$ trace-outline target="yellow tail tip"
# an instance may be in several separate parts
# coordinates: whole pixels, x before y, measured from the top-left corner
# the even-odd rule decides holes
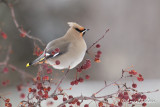
[[[27,62],[26,67],[30,66],[29,62],[28,64]]]

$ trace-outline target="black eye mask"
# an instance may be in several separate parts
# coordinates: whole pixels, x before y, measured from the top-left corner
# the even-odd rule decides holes
[[[74,29],[80,33],[84,31],[86,29],[82,30],[81,30],[77,28]]]

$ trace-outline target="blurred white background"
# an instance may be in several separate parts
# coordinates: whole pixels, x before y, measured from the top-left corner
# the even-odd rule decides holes
[[[76,22],[80,24],[85,27],[90,29],[90,31],[86,33],[85,37],[88,47],[102,35],[103,35],[106,29],[110,27],[110,30],[105,38],[100,42],[101,46],[101,50],[103,53],[101,59],[101,63],[93,63],[91,69],[86,72],[91,75],[91,80],[97,81],[98,80],[102,81],[105,80],[113,80],[121,76],[121,70],[133,65],[135,70],[143,75],[145,79],[151,80],[158,79],[155,81],[159,81],[160,75],[159,68],[160,70],[160,47],[159,49],[160,43],[160,20],[160,0],[91,0],[26,0],[17,0],[17,3],[14,5],[17,19],[20,24],[24,27],[24,29],[32,32],[29,34],[35,35],[40,38],[46,43],[53,39],[63,36],[69,27],[68,28],[67,22],[70,21]],[[33,49],[33,43],[30,39],[19,38],[19,33],[15,27],[11,18],[10,11],[5,5],[1,3],[0,6],[0,26],[8,35],[8,41],[2,41],[0,38],[1,45],[8,44],[12,43],[13,47],[14,55],[11,56],[11,62],[23,69],[31,73],[35,74],[34,67],[29,68],[25,68],[25,64],[36,57],[32,55]],[[19,74],[11,73],[14,75],[1,75],[1,79],[8,78],[15,80],[10,84],[16,84],[20,81]],[[69,79],[74,75],[70,75],[67,79]],[[151,85],[147,83],[146,88]],[[1,56],[2,60],[5,56]]]

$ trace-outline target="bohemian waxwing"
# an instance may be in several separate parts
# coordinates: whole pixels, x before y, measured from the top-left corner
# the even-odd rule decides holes
[[[44,50],[43,54],[36,59],[32,62],[29,63],[25,66],[27,67],[31,65],[37,64],[44,63],[44,62],[54,67],[52,68],[59,69],[67,69],[67,68],[71,69],[77,66],[83,59],[85,55],[87,48],[85,41],[83,37],[83,36],[87,30],[88,31],[90,29],[86,29],[78,24],[73,22],[68,22],[68,24],[70,27],[64,36],[57,39],[53,40],[47,44],[46,48]]]

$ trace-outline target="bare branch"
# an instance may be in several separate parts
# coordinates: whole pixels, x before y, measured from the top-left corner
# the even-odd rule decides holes
[[[12,18],[14,23],[16,27],[20,33],[24,33],[24,32],[21,28],[19,24],[16,19],[15,12],[13,6],[10,4],[8,4],[8,6],[10,9]],[[45,45],[44,41],[43,43],[42,40],[36,37],[32,36],[27,33],[24,34],[26,34],[26,38],[27,36],[30,40],[31,39],[35,41],[39,41],[37,42],[41,43],[42,46],[46,46]]]
[[[86,52],[88,53],[89,50],[101,40],[103,39],[109,30],[108,28],[103,35],[101,36],[103,37],[101,37],[96,41],[88,48]]]
[[[62,82],[66,76],[68,74],[69,70],[70,67],[69,67],[64,75],[61,79],[56,88],[57,89],[55,89],[53,94],[50,95],[53,96],[54,96],[57,90]]]

